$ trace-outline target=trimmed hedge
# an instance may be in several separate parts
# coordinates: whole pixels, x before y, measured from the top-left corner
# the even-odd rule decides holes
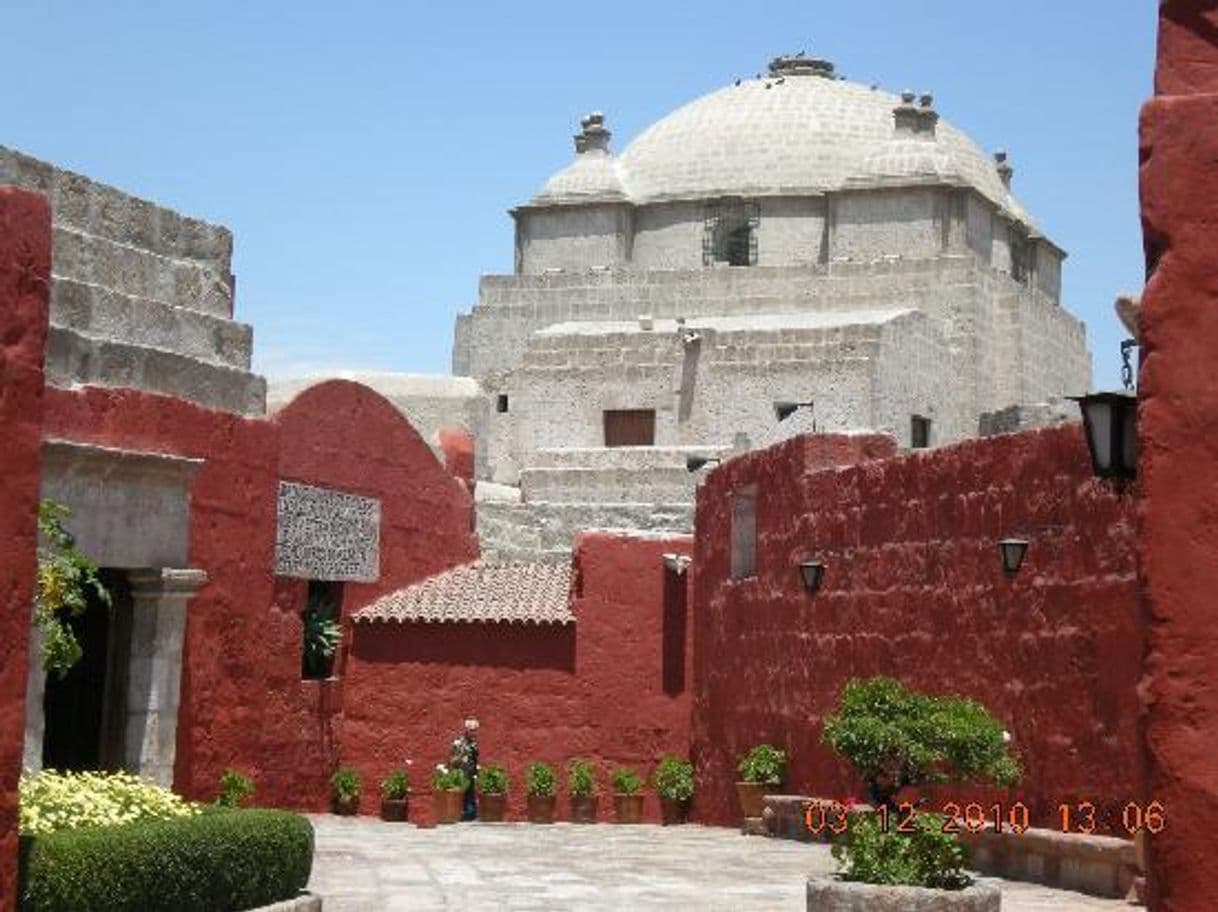
[[[296,897],[309,881],[315,840],[311,823],[299,815],[275,810],[219,810],[198,816],[109,827],[82,828],[22,839],[21,910],[32,912],[236,912]]]

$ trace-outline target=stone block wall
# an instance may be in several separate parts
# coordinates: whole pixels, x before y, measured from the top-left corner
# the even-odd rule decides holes
[[[4,444],[0,461],[0,911],[16,910],[17,830],[17,790],[22,764],[28,647],[36,570],[37,517],[44,399],[43,354],[50,291],[51,225],[49,208],[40,196],[8,186],[0,186],[0,425],[4,430]]]
[[[467,716],[479,718],[481,763],[505,765],[510,778],[508,812],[515,820],[524,818],[524,769],[533,761],[550,762],[559,774],[560,796],[565,796],[566,765],[575,757],[591,760],[601,783],[600,820],[613,819],[608,776],[617,766],[631,766],[646,775],[665,752],[686,753],[689,738],[690,632],[686,590],[688,579],[665,568],[662,555],[671,552],[688,554],[692,545],[687,537],[651,537],[594,533],[581,536],[575,547],[574,625],[552,626],[469,623],[362,623],[356,626],[348,664],[340,758],[361,772],[366,785],[361,814],[378,813],[374,784],[392,768],[413,759],[411,820],[432,820],[427,777],[435,763],[448,760],[449,747]],[[653,792],[645,802],[645,819],[657,822],[659,809]],[[559,818],[567,819],[566,797],[559,797]]]
[[[264,412],[265,382],[249,372],[253,331],[233,318],[234,279],[231,272],[232,236],[227,229],[194,219],[12,150],[0,146],[0,183],[9,182],[46,194],[51,204],[54,226],[50,334],[45,356],[48,382],[60,386],[86,384],[139,388],[174,396],[232,413],[258,415]]]
[[[521,274],[535,274],[554,269],[583,270],[600,267],[614,267],[625,263],[628,258],[631,229],[631,214],[629,206],[619,205],[590,206],[559,206],[543,209],[532,209],[517,216],[517,243]]]
[[[1213,256],[1218,236],[1218,40],[1218,7],[1210,0],[1167,0],[1161,3],[1155,98],[1144,107],[1141,119],[1141,188],[1144,243],[1150,276],[1141,303],[1142,366],[1139,381],[1139,480],[1144,496],[1140,514],[1140,557],[1149,639],[1144,676],[1139,688],[1145,702],[1144,794],[1179,810],[1173,826],[1149,841],[1149,906],[1165,912],[1218,908],[1218,885],[1210,863],[1218,820],[1218,784],[1214,760],[1218,727],[1218,629],[1215,625],[1214,596],[1218,584],[1218,381],[1213,362],[1218,340],[1218,270]]]
[[[805,449],[815,441],[798,439],[734,460],[712,472],[699,490],[695,549],[693,754],[698,767],[698,818],[726,825],[737,817],[732,785],[736,759],[754,744],[769,741],[791,752],[786,792],[837,798],[862,792],[846,766],[820,743],[822,722],[849,679],[886,673],[915,688],[977,698],[1007,724],[1026,769],[1021,787],[997,797],[1009,804],[1016,796],[1031,808],[1034,826],[1054,826],[1057,802],[1086,800],[1119,808],[1138,797],[1137,684],[1145,642],[1137,599],[1134,527],[1135,498],[1093,478],[1081,428],[1073,425],[958,444],[924,452],[822,471],[808,464]],[[747,485],[757,485],[757,574],[745,579],[730,579],[730,493]],[[1003,575],[996,543],[1006,535],[1031,541],[1022,571],[1012,579]],[[820,592],[805,593],[796,564],[815,556],[827,565]]]

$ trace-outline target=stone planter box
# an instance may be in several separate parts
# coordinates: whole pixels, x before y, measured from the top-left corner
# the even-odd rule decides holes
[[[884,886],[843,881],[830,877],[814,877],[807,880],[806,909],[810,912],[854,912],[865,909],[869,912],[999,912],[1001,905],[1001,892],[994,886],[976,883],[965,889],[953,891],[904,886]]]
[[[969,847],[971,855],[970,867],[980,872],[1020,881],[1031,882],[1108,898],[1126,898],[1140,872],[1134,841],[1111,837],[1062,833],[1056,830],[1031,828],[1019,835],[1009,832],[997,833],[987,830],[974,834],[963,833],[960,838]]]

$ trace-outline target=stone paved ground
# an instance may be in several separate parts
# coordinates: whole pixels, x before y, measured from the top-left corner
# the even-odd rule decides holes
[[[388,824],[372,819],[315,815],[317,847],[310,889],[324,896],[324,912],[396,912],[400,910],[626,910],[804,910],[804,882],[809,873],[829,873],[834,868],[827,847],[753,837],[722,828],[594,825],[467,824],[420,830],[409,824]],[[1004,889],[1002,912],[1113,912],[1129,909],[1124,903],[1026,884],[989,879]]]

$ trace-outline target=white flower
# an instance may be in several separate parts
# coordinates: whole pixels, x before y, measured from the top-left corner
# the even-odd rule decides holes
[[[1003,730],[1002,735],[1002,739],[1004,744],[1009,744],[1012,740],[1012,736],[1010,732],[1006,730]]]

